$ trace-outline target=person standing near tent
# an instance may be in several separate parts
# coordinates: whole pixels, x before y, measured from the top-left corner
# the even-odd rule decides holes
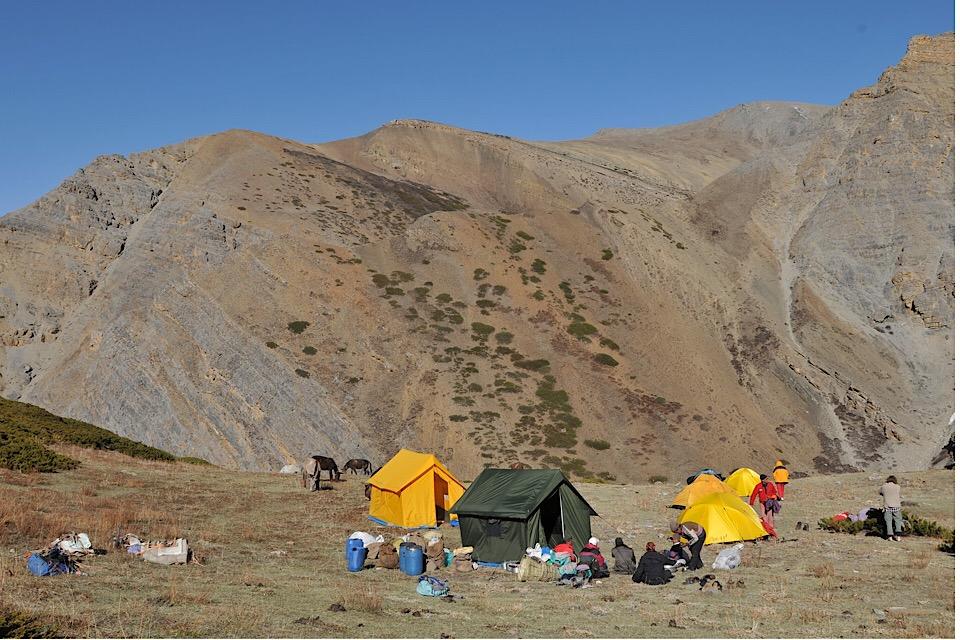
[[[703,568],[703,563],[700,555],[706,539],[706,531],[700,524],[693,522],[684,522],[676,525],[674,532],[682,537],[682,550],[685,557],[687,568],[692,571],[696,571]]]
[[[784,461],[781,459],[777,459],[775,465],[773,472],[773,478],[777,491],[779,499],[782,501],[784,497],[785,486],[789,483],[789,472],[784,465]]]
[[[611,552],[613,558],[615,562],[613,571],[616,573],[631,574],[636,570],[636,558],[632,548],[625,545],[621,537],[617,537]]]
[[[901,489],[895,476],[891,475],[881,487],[879,492],[883,499],[883,507],[887,538],[896,541],[901,541],[900,537],[903,527],[903,520],[901,508]]]
[[[773,482],[767,482],[767,476],[764,474],[760,474],[760,481],[754,488],[749,499],[749,503],[752,507],[755,501],[759,501],[761,520],[769,526],[769,529],[774,529],[775,524],[774,519],[775,512],[779,510],[779,498],[776,487]]]

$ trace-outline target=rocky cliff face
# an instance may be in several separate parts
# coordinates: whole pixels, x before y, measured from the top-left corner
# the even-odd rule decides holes
[[[35,204],[0,219],[0,392],[168,450],[242,468],[271,468],[313,452],[381,461],[400,446],[436,450],[468,477],[486,464],[524,463],[561,467],[579,477],[636,480],[690,466],[761,466],[784,455],[798,468],[916,467],[930,460],[947,440],[953,393],[953,35],[914,39],[903,61],[837,107],[775,103],[746,104],[703,121],[655,130],[604,130],[582,141],[534,143],[419,121],[396,121],[360,138],[317,146],[236,130],[133,156],[100,158]]]

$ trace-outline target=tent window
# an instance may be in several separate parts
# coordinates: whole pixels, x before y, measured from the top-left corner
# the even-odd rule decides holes
[[[502,537],[504,532],[502,523],[500,519],[495,519],[491,518],[486,520],[486,535],[490,537]]]

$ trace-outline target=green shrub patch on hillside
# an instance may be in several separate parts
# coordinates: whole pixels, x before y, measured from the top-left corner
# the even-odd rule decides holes
[[[52,472],[76,468],[80,463],[76,460],[52,451],[47,445],[68,444],[90,449],[115,451],[129,456],[151,460],[174,461],[176,457],[166,452],[117,435],[112,432],[81,421],[59,417],[35,406],[11,400],[0,398],[0,467],[23,472]]]

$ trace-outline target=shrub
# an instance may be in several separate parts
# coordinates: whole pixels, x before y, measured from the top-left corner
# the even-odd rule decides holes
[[[938,545],[938,550],[952,554],[955,553],[955,532],[951,532],[948,537],[945,538],[943,542]]]
[[[446,293],[440,293],[435,298],[437,302],[443,304],[449,304],[452,300],[452,296]]]
[[[613,255],[614,255],[612,251],[608,248],[607,249],[603,249],[602,254],[602,259],[606,261],[612,259]]]
[[[495,285],[492,290],[494,295],[501,296],[505,293],[507,289],[505,286],[501,285]]]
[[[395,283],[404,282],[409,282],[414,280],[414,276],[412,274],[400,271],[394,271],[390,274]]]
[[[619,362],[614,358],[608,354],[604,353],[599,353],[594,356],[594,360],[598,363],[602,365],[614,367],[614,366],[618,366]]]
[[[531,269],[535,272],[542,275],[546,273],[546,263],[541,259],[538,258],[533,261],[531,265]]]
[[[474,269],[473,277],[476,281],[482,280],[489,276],[488,272],[481,268]]]
[[[385,290],[386,295],[394,295],[399,296],[405,293],[403,289],[396,287],[386,287]]]
[[[467,386],[467,390],[471,392],[477,393],[482,391],[483,390],[483,386],[477,383],[471,383]]]
[[[271,349],[274,349],[278,347],[277,343],[272,341],[268,341],[267,343],[266,341],[266,346]]]
[[[503,345],[510,344],[514,337],[512,333],[505,331],[497,332],[494,337],[497,343]]]
[[[566,300],[571,303],[575,300],[575,296],[569,283],[565,281],[559,284],[558,286],[563,293]]]
[[[65,637],[64,633],[56,626],[44,621],[42,617],[13,608],[7,605],[0,605],[0,638],[50,638]]]
[[[311,324],[306,321],[294,321],[289,323],[288,323],[287,327],[292,333],[297,334],[301,334]]]
[[[647,480],[652,484],[659,482],[663,483],[667,482],[667,477],[662,475],[651,475]]]
[[[532,296],[535,300],[539,301],[543,301],[545,298],[545,296],[544,292],[538,289],[538,290],[533,293]]]
[[[854,522],[849,520],[834,521],[833,517],[824,517],[817,523],[820,529],[836,533],[858,534],[863,532],[867,535],[883,536],[887,533],[882,510],[874,508],[867,511],[867,519]],[[953,535],[953,531],[934,522],[913,515],[905,511],[902,514],[905,534],[911,535],[946,539]]]
[[[210,462],[202,458],[190,456],[183,457],[177,458],[177,462],[202,466],[213,466]]]
[[[573,321],[567,328],[567,332],[581,340],[588,340],[588,336],[592,335],[597,333],[597,328],[591,324],[581,321]]]
[[[449,420],[453,422],[464,422],[468,420],[468,416],[456,414],[455,415],[451,415],[449,416]]]
[[[300,377],[305,378],[309,378],[310,376],[309,372],[298,368],[299,369],[295,369],[295,373]]]
[[[481,299],[476,302],[476,306],[483,309],[487,309],[492,308],[497,306],[497,303],[494,301],[486,299]]]
[[[375,285],[379,288],[384,288],[393,283],[391,281],[386,275],[377,273],[372,276],[372,280]]]
[[[507,249],[510,253],[514,254],[519,253],[527,249],[527,246],[517,239],[513,238],[510,243]]]
[[[594,449],[599,450],[605,450],[610,448],[610,443],[604,440],[600,439],[598,440],[588,439],[584,441],[585,445]]]
[[[514,363],[515,366],[522,369],[539,372],[549,369],[550,361],[543,359],[536,359],[534,360],[519,360]]]
[[[487,337],[495,331],[495,327],[483,323],[477,322],[473,322],[471,325],[473,332],[481,339],[485,341]]]
[[[620,349],[619,345],[612,340],[608,338],[600,338],[600,345],[604,347],[615,351],[619,351]]]
[[[317,353],[317,349],[315,347],[311,346],[305,346],[302,350],[304,354],[309,355],[314,355]]]

